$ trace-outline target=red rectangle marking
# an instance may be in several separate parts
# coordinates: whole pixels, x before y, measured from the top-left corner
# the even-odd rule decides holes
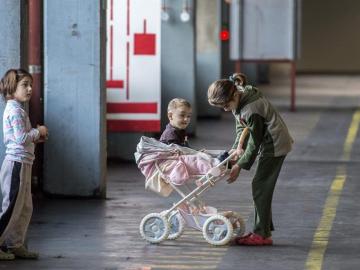
[[[160,130],[160,120],[107,120],[107,131],[112,132],[159,132]]]
[[[107,113],[157,113],[157,103],[153,102],[155,103],[107,103]]]
[[[154,34],[135,34],[134,37],[134,54],[137,55],[155,55],[156,53],[156,35]]]
[[[106,88],[124,88],[124,84],[123,80],[110,80],[106,81]]]

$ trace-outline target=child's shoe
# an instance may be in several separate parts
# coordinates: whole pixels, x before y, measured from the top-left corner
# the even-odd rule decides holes
[[[37,260],[39,258],[39,254],[35,252],[29,252],[25,246],[20,246],[22,247],[10,249],[11,253],[13,253],[14,254],[16,258],[26,259],[30,259]]]
[[[13,260],[15,259],[15,255],[11,253],[5,252],[0,249],[0,261],[4,261]]]
[[[250,233],[246,235],[245,236],[239,237],[235,239],[236,244],[240,245],[255,246],[269,245],[273,245],[273,239],[272,241],[271,237],[265,238],[262,236],[258,234],[254,233]]]

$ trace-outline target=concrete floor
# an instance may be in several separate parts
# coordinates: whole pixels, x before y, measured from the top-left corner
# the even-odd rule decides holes
[[[273,247],[249,247],[235,246],[213,247],[206,243],[200,232],[189,229],[177,241],[166,241],[158,245],[147,244],[140,237],[138,226],[144,214],[165,210],[178,197],[163,198],[154,193],[144,190],[144,178],[133,163],[109,162],[108,179],[108,200],[43,200],[35,202],[35,212],[29,232],[29,247],[40,252],[41,258],[37,261],[25,261],[1,262],[0,269],[102,269],[106,270],[167,269],[219,269],[223,270],[242,269],[263,269],[274,270],[305,269],[348,270],[359,269],[360,235],[360,212],[358,198],[360,190],[359,176],[360,172],[360,142],[358,134],[352,144],[350,160],[344,154],[344,145],[353,115],[360,104],[360,76],[308,76],[302,75],[297,78],[297,113],[288,112],[289,96],[289,85],[287,81],[260,87],[280,110],[295,140],[294,149],[286,159],[274,194],[273,211],[275,226]],[[221,210],[228,209],[240,212],[247,221],[247,229],[251,230],[252,222],[251,178],[254,172],[255,166],[250,172],[244,171],[234,184],[221,183],[205,194],[205,201]],[[224,149],[230,147],[233,141],[234,127],[232,114],[223,114],[222,120],[199,120],[197,130],[197,137],[191,139],[191,144],[197,148]],[[344,170],[345,180],[343,188],[333,193],[330,188],[339,173],[339,168]],[[310,253],[313,257],[314,269],[306,266]],[[314,233],[320,231],[320,236],[314,240]]]

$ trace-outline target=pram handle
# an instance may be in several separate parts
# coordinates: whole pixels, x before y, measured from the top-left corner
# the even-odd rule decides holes
[[[216,166],[216,167],[220,167],[221,165],[225,165],[226,163],[231,161],[236,155],[238,160],[239,156],[238,153],[239,151],[241,156],[242,155],[244,150],[243,147],[245,141],[250,132],[249,128],[247,127],[245,127],[242,132],[239,139],[239,143],[236,149],[235,150],[237,151],[234,151],[225,159]]]

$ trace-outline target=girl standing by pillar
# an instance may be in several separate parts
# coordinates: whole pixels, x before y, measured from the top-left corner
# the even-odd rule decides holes
[[[6,102],[3,118],[3,129],[4,141],[6,149],[5,157],[1,168],[0,177],[2,196],[2,206],[0,218],[0,260],[13,260],[15,257],[27,259],[38,259],[38,253],[28,251],[24,244],[33,209],[32,203],[31,186],[31,176],[32,164],[35,158],[34,154],[35,144],[46,141],[48,134],[48,129],[44,126],[38,126],[36,129],[31,127],[29,118],[22,105],[30,100],[32,93],[32,77],[27,71],[20,69],[9,69],[0,82],[0,92],[3,96]]]

